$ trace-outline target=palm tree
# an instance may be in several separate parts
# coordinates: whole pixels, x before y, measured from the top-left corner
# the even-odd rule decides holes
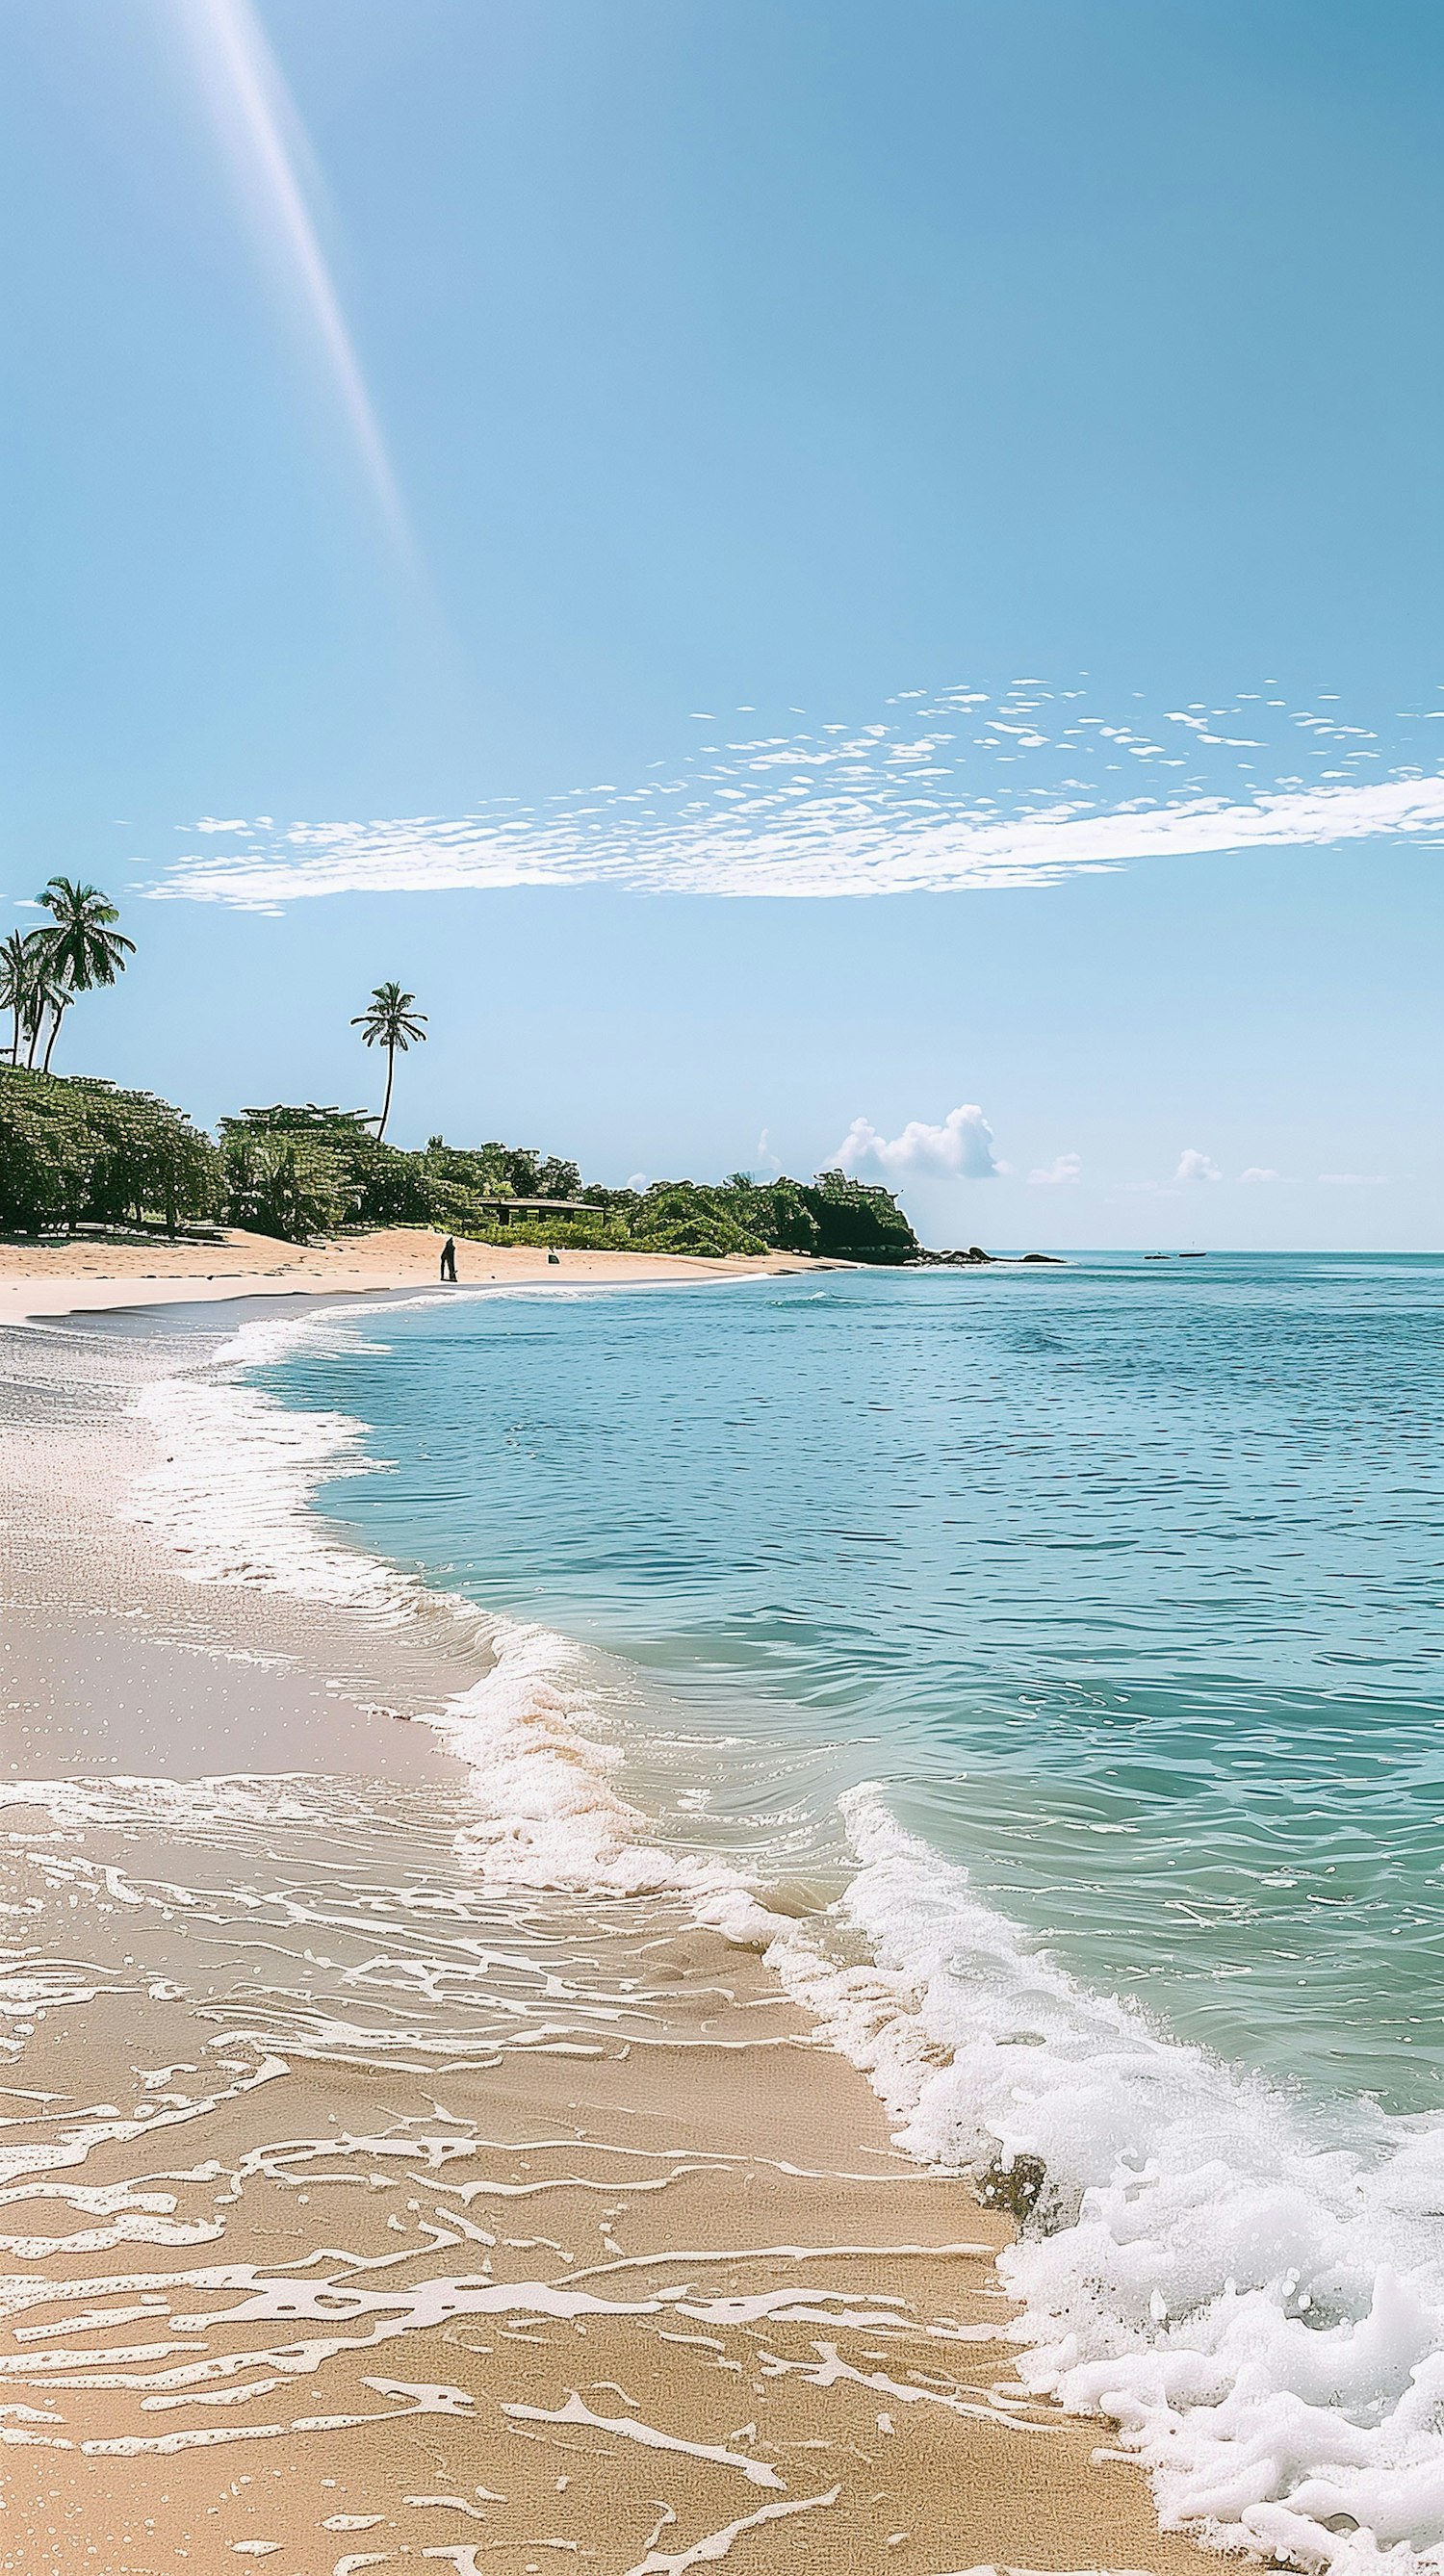
[[[47,1071],[64,1012],[79,993],[113,984],[125,967],[127,954],[134,954],[135,943],[113,928],[119,917],[117,909],[99,889],[57,875],[50,880],[38,900],[53,916],[56,927],[45,935],[52,1021],[41,1070]]]
[[[43,933],[24,934],[16,928],[0,945],[0,1010],[12,1013],[12,1040],[9,1057],[13,1065],[19,1066],[22,1023],[29,1028],[32,995],[39,963],[39,945],[44,937]]]
[[[56,1023],[68,1000],[67,987],[53,964],[53,931],[37,930],[25,937],[23,979],[20,1000],[21,1021],[27,1042],[26,1065],[32,1070],[48,1013],[56,1014]]]
[[[364,1042],[368,1047],[380,1043],[386,1048],[388,1065],[385,1095],[376,1141],[384,1139],[391,1101],[396,1051],[406,1052],[413,1043],[426,1042],[425,1015],[414,1012],[415,994],[402,990],[394,980],[374,988],[367,1012],[353,1017],[351,1025],[361,1028]]]

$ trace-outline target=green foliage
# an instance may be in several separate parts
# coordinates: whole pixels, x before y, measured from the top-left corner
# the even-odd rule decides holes
[[[921,1247],[910,1223],[890,1192],[878,1185],[863,1184],[835,1169],[819,1173],[810,1187],[787,1184],[775,1185],[795,1188],[816,1220],[818,1231],[817,1251],[823,1255],[872,1263],[899,1264],[918,1257]]]
[[[49,880],[38,902],[53,915],[55,927],[46,934],[52,967],[59,980],[75,994],[111,984],[125,968],[127,956],[135,953],[135,943],[113,927],[120,917],[115,905],[98,888],[57,875]]]
[[[431,1180],[477,1196],[572,1198],[582,1194],[580,1169],[575,1163],[553,1156],[542,1157],[534,1148],[509,1148],[494,1140],[475,1148],[449,1147],[440,1136],[430,1138],[422,1159]]]
[[[303,1134],[317,1136],[331,1142],[371,1142],[370,1129],[374,1122],[373,1114],[360,1110],[344,1111],[335,1106],[278,1103],[268,1107],[244,1109],[239,1118],[221,1120],[221,1134]]]
[[[347,1227],[425,1225],[484,1240],[498,1230],[494,1212],[483,1201],[522,1196],[575,1197],[581,1188],[576,1164],[494,1142],[472,1149],[451,1148],[435,1137],[420,1155],[382,1144],[365,1113],[309,1103],[251,1109],[221,1122],[227,1221],[295,1241]],[[552,1241],[546,1227],[511,1226],[506,1239]]]
[[[480,1240],[725,1258],[777,1249],[890,1264],[918,1257],[916,1237],[890,1194],[829,1171],[807,1185],[784,1178],[759,1183],[737,1172],[718,1185],[662,1180],[641,1191],[582,1184],[575,1162],[494,1141],[463,1150],[434,1137],[420,1154],[383,1144],[366,1113],[308,1103],[253,1108],[221,1122],[219,1148],[164,1102],[95,1081],[0,1068],[0,1225],[12,1231],[159,1215],[167,1221],[218,1214],[229,1224],[297,1243],[348,1229],[414,1224]],[[522,1198],[587,1201],[586,1212],[531,1210],[500,1217],[494,1202]]]
[[[226,1223],[293,1242],[306,1242],[355,1220],[356,1194],[341,1158],[307,1137],[264,1134],[229,1136],[223,1149],[224,1213]]]
[[[628,1250],[637,1248],[623,1224],[604,1221],[601,1216],[581,1217],[564,1213],[550,1219],[537,1212],[498,1223],[494,1215],[482,1214],[473,1225],[448,1221],[447,1231],[477,1242],[575,1250]]]
[[[145,1093],[121,1090],[99,1079],[54,1076],[0,1066],[0,1229],[25,1233],[88,1222],[119,1223],[157,1217],[168,1224],[214,1215],[221,1197],[221,1161],[214,1144],[175,1109]]]
[[[100,889],[59,875],[51,877],[38,900],[53,915],[54,927],[31,937],[40,941],[27,1018],[36,1036],[47,1007],[52,1017],[41,1070],[47,1072],[64,1014],[79,994],[116,982],[136,944],[113,927],[120,917],[116,908]]]
[[[382,1144],[369,1128],[364,1113],[310,1105],[274,1105],[220,1121],[227,1222],[299,1242],[349,1226],[430,1225],[439,1219],[421,1157]]]
[[[768,1248],[765,1237],[739,1221],[725,1188],[710,1188],[686,1181],[652,1184],[632,1213],[629,1239],[636,1250],[719,1257],[735,1254],[760,1254]]]
[[[908,1221],[889,1192],[828,1171],[806,1185],[784,1177],[765,1183],[735,1172],[721,1185],[705,1188],[692,1183],[654,1184],[639,1201],[630,1192],[611,1195],[614,1209],[626,1202],[630,1239],[641,1248],[724,1253],[773,1249],[866,1262],[897,1264],[917,1257],[920,1247]]]
[[[474,1238],[589,1248],[623,1248],[714,1257],[779,1250],[873,1263],[898,1264],[916,1258],[921,1250],[912,1228],[890,1193],[833,1171],[806,1185],[786,1178],[760,1183],[739,1172],[716,1186],[683,1181],[656,1182],[643,1192],[581,1184],[577,1165],[493,1142],[474,1149],[451,1148],[434,1136],[421,1159],[432,1184],[434,1221]],[[497,1195],[583,1197],[597,1209],[596,1223],[568,1214],[549,1221],[539,1213],[503,1223],[481,1201]]]

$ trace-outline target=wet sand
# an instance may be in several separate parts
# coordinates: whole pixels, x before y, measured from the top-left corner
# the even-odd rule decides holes
[[[962,2178],[925,2171],[898,2154],[864,2080],[822,2043],[756,1951],[697,1928],[674,1897],[515,1886],[486,1874],[469,1839],[467,1778],[419,1717],[475,1678],[475,1637],[446,1616],[407,1623],[244,1586],[200,1584],[123,1506],[155,1443],[127,1402],[196,1327],[58,1322],[0,1335],[7,1514],[0,1843],[8,1959],[0,2092],[0,2568],[129,2576],[264,2561],[280,2576],[343,2576],[408,2562],[525,2576],[575,2563],[615,2576],[903,2569],[1197,2569],[1193,2544],[1159,2535],[1142,2475],[1095,2452],[1110,2433],[1028,2399],[992,2257],[1007,2231]]]

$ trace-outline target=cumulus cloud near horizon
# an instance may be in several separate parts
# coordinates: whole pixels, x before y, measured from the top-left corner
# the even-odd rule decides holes
[[[1223,1178],[1221,1170],[1206,1153],[1196,1148],[1187,1148],[1182,1151],[1174,1178],[1176,1183],[1218,1182]]]
[[[949,1112],[940,1124],[911,1120],[896,1137],[888,1139],[866,1117],[856,1117],[832,1160],[838,1168],[855,1176],[870,1168],[899,1183],[924,1179],[989,1179],[1005,1175],[1009,1167],[996,1156],[992,1131],[979,1104],[963,1104]]]
[[[1082,1159],[1077,1152],[1067,1152],[1056,1155],[1051,1165],[1032,1169],[1027,1176],[1031,1185],[1064,1185],[1077,1183],[1081,1177]]]
[[[1406,720],[1389,750],[1370,727],[1249,690],[1236,709],[1167,711],[1149,726],[1136,706],[1126,721],[1087,709],[1084,690],[1019,681],[997,696],[971,687],[901,692],[880,721],[818,722],[766,733],[698,712],[688,744],[638,778],[596,784],[530,804],[503,798],[461,814],[290,822],[211,815],[183,828],[191,844],[141,881],[143,894],[267,911],[328,895],[601,885],[634,892],[809,899],[1046,886],[1151,859],[1332,846],[1365,839],[1426,840],[1444,830],[1444,782],[1425,718]]]

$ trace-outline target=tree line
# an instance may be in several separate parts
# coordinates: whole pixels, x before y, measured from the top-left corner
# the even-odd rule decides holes
[[[363,1112],[308,1104],[255,1108],[223,1119],[214,1140],[162,1099],[99,1080],[0,1066],[0,1232],[32,1236],[87,1225],[178,1228],[207,1220],[298,1243],[385,1226],[425,1226],[478,1240],[720,1256],[780,1249],[882,1263],[912,1260],[921,1248],[891,1194],[829,1170],[808,1183],[735,1173],[719,1184],[659,1180],[643,1190],[584,1183],[575,1161],[493,1141],[463,1149],[434,1136],[420,1152],[385,1144]],[[581,1201],[583,1206],[499,1214],[498,1200]]]
[[[117,909],[97,888],[55,876],[38,899],[50,923],[0,943],[0,1011],[11,1015],[9,1062],[0,1066],[0,1231],[30,1235],[88,1225],[164,1226],[210,1220],[294,1242],[391,1225],[422,1225],[477,1239],[721,1256],[781,1249],[891,1264],[916,1257],[921,1247],[891,1193],[828,1170],[807,1183],[733,1173],[725,1182],[659,1181],[642,1190],[584,1183],[575,1161],[493,1141],[463,1149],[434,1135],[419,1153],[386,1143],[397,1056],[426,1040],[426,1016],[396,981],[379,984],[352,1023],[387,1059],[382,1112],[279,1103],[223,1118],[214,1139],[156,1096],[91,1077],[60,1077],[50,1067],[63,1019],[79,995],[117,981],[135,944],[116,929]],[[568,1208],[498,1211],[497,1201],[581,1201]]]

